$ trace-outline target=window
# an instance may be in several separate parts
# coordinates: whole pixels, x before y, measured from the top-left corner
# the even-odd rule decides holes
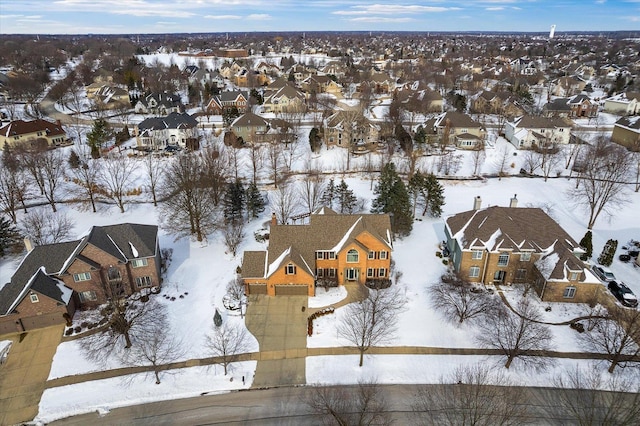
[[[95,291],[85,291],[79,293],[79,297],[81,302],[94,301],[98,300]]]
[[[30,299],[32,303],[36,303],[40,301],[39,300],[37,294],[30,294]]]
[[[86,273],[81,273],[75,274],[73,275],[75,283],[76,282],[86,281],[91,279],[91,276],[89,272],[84,272]]]
[[[335,268],[332,268],[328,269],[328,275],[330,278],[334,278],[336,274],[336,270]]]
[[[500,254],[498,260],[498,266],[507,266],[509,261],[509,254],[503,253],[504,254]]]
[[[378,276],[381,277],[385,277],[386,275],[386,268],[379,268],[378,272]]]
[[[347,262],[352,262],[350,263],[358,262],[359,256],[357,250],[353,249],[352,249],[348,251],[347,256]]]
[[[316,275],[318,278],[322,278],[324,274],[324,270],[321,268],[317,268],[316,271]]]
[[[324,252],[319,251],[317,252],[316,253],[316,259],[324,259]]]
[[[138,288],[151,286],[152,282],[151,281],[151,277],[147,276],[143,276],[145,277],[137,277],[136,280],[136,284]]]
[[[375,251],[369,251],[368,254],[368,259],[375,259]]]
[[[572,286],[569,286],[565,288],[563,295],[564,298],[574,298],[576,291],[576,287]]]
[[[477,260],[483,259],[482,258],[483,252],[481,251],[483,250],[473,250],[472,253],[472,259]]]
[[[388,252],[386,251],[380,251],[380,259],[387,259],[388,257]]]
[[[523,280],[525,279],[527,274],[527,270],[522,268],[521,269],[517,269],[515,277],[516,280]]]
[[[333,260],[337,257],[336,256],[335,252],[328,252],[328,259]]]
[[[369,278],[373,278],[374,276],[374,268],[367,268],[367,277]]]
[[[291,264],[288,264],[285,269],[285,274],[288,275],[295,275],[296,273],[296,269],[295,265]]]
[[[570,278],[568,278],[572,281],[574,281],[578,280],[579,273],[577,272],[570,272]]]
[[[530,261],[531,257],[531,252],[524,252],[520,254],[520,261],[526,262]]]
[[[469,270],[469,277],[475,278],[479,277],[480,273],[480,268],[477,266],[471,266]]]
[[[135,259],[131,261],[132,267],[135,268],[146,266],[148,265],[148,262],[146,258],[144,259]]]

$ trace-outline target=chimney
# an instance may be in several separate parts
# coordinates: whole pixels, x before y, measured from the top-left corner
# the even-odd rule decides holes
[[[510,199],[510,203],[509,207],[512,208],[516,208],[518,203],[517,196],[517,194],[514,194],[514,197]]]
[[[476,196],[474,199],[474,205],[473,209],[475,210],[479,210],[481,207],[481,203],[482,201],[480,196]]]
[[[27,251],[27,252],[31,252],[33,250],[34,246],[32,241],[27,237],[28,238],[24,238],[24,244]]]
[[[277,225],[277,220],[275,212],[272,212],[271,221],[271,226],[273,226]]]

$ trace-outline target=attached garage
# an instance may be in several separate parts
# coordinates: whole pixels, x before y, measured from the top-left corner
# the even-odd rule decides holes
[[[264,284],[249,284],[248,289],[248,293],[251,294],[267,294],[267,285],[266,283]]]
[[[299,296],[307,296],[309,293],[309,289],[308,285],[290,285],[275,285],[275,292],[276,296],[282,295]]]
[[[54,312],[50,313],[41,315],[26,317],[21,318],[25,331],[27,331],[42,328],[54,325],[66,323],[62,312]]]

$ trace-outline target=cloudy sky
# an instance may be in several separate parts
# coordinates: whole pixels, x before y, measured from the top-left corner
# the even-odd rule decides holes
[[[79,34],[93,33],[98,34],[143,33],[208,32],[356,30],[377,31],[546,31],[555,23],[558,31],[640,30],[640,0],[395,0],[368,1],[352,0],[0,0],[0,33]]]

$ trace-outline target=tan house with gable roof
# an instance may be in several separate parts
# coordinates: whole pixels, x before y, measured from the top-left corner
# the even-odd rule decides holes
[[[42,119],[30,120],[32,121],[16,120],[12,121],[0,127],[0,150],[6,146],[12,147],[20,145],[26,148],[37,148],[45,146],[57,146],[65,143],[69,141],[65,131],[58,120],[54,123]]]
[[[428,136],[441,140],[448,132],[448,141],[442,141],[446,144],[450,144],[462,149],[473,149],[477,146],[483,143],[486,136],[486,131],[484,127],[466,114],[453,111],[449,111],[436,117],[427,120],[424,125],[424,129]]]
[[[336,286],[348,283],[389,282],[392,249],[390,217],[386,215],[368,214],[339,214],[325,207],[311,213],[308,224],[297,225],[277,224],[274,216],[271,225],[268,250],[264,251],[246,251],[243,257],[241,277],[244,281],[246,294],[291,295],[302,295],[315,296],[315,286]]]
[[[496,206],[481,209],[481,197],[476,197],[474,209],[451,216],[446,221],[445,227],[446,241],[453,269],[463,277],[471,282],[500,285],[523,284],[532,286],[542,301],[569,302],[590,302],[596,299],[605,288],[578,257],[585,252],[574,239],[540,208],[518,208],[515,195],[509,208]]]

